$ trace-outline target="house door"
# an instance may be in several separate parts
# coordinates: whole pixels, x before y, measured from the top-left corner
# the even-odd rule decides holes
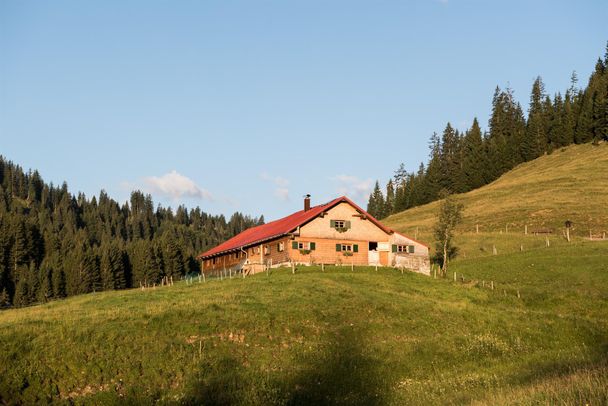
[[[378,243],[376,242],[369,242],[368,253],[368,262],[371,266],[372,265],[380,264],[380,258],[378,250]]]

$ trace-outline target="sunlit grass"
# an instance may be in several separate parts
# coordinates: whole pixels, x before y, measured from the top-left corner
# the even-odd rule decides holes
[[[493,233],[503,232],[523,235],[527,224],[529,233],[538,230],[550,229],[558,236],[562,236],[565,220],[573,221],[572,234],[581,237],[588,237],[590,231],[594,234],[608,233],[608,167],[608,142],[596,146],[589,144],[570,146],[521,165],[487,186],[458,196],[459,200],[464,204],[463,222],[459,228],[459,232],[470,233],[477,231],[477,224],[480,232]],[[410,235],[418,234],[423,241],[432,242],[432,230],[438,210],[438,201],[393,215],[384,220],[386,224]]]
[[[608,308],[608,243],[574,243],[461,260],[452,264],[452,270],[465,277],[465,282],[434,278],[390,269],[327,267],[323,273],[319,267],[274,270],[269,274],[186,285],[183,281],[171,287],[90,294],[29,308],[0,312],[0,401],[30,404],[58,400],[92,404],[122,402],[130,403],[275,404],[460,404],[475,401],[488,404],[507,403],[511,397],[530,403],[537,399],[555,399],[560,396],[560,380],[564,378],[563,395],[575,399],[597,400],[606,395],[606,385],[596,388],[595,383],[605,383],[608,324],[604,309]],[[495,290],[481,286],[481,281],[494,281]]]

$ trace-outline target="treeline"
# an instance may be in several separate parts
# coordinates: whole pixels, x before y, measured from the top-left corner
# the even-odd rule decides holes
[[[379,218],[437,200],[441,192],[463,193],[490,183],[520,163],[527,162],[556,149],[570,145],[608,140],[608,45],[604,59],[599,59],[585,89],[578,89],[576,73],[572,75],[570,88],[563,95],[558,93],[551,97],[545,93],[542,80],[539,76],[533,83],[527,117],[519,103],[515,101],[511,90],[496,88],[492,102],[492,111],[488,130],[483,132],[476,117],[469,129],[462,133],[447,124],[441,136],[433,134],[430,140],[430,156],[427,165],[421,164],[416,172],[408,172],[402,163],[383,192],[378,181],[368,201],[368,213]]]
[[[194,258],[197,254],[252,226],[263,223],[263,217],[253,218],[235,212],[227,222],[226,217],[209,215],[198,208],[188,210],[180,205],[175,212],[159,205],[155,210],[151,196],[138,191],[132,192],[129,202],[121,205],[102,191],[98,197],[86,198],[84,194],[71,195],[65,182],[60,188],[45,183],[37,171],[25,173],[22,168],[0,156],[0,307],[22,306],[83,293],[158,284],[164,276],[177,278],[188,273],[199,272],[199,266]]]

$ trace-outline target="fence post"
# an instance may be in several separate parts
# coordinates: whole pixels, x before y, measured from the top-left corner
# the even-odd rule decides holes
[[[455,282],[457,281],[457,276],[455,271],[453,274],[454,283]]]
[[[491,289],[493,292],[494,288],[494,283],[495,282],[491,281]]]
[[[495,245],[493,245],[493,255],[497,255],[497,247],[496,249]]]
[[[524,232],[526,236],[528,233],[528,227],[526,223],[525,228],[525,232]]]

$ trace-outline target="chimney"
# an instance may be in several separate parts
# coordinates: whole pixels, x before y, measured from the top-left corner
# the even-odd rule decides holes
[[[310,194],[306,194],[304,198],[304,211],[306,211],[310,210]]]

